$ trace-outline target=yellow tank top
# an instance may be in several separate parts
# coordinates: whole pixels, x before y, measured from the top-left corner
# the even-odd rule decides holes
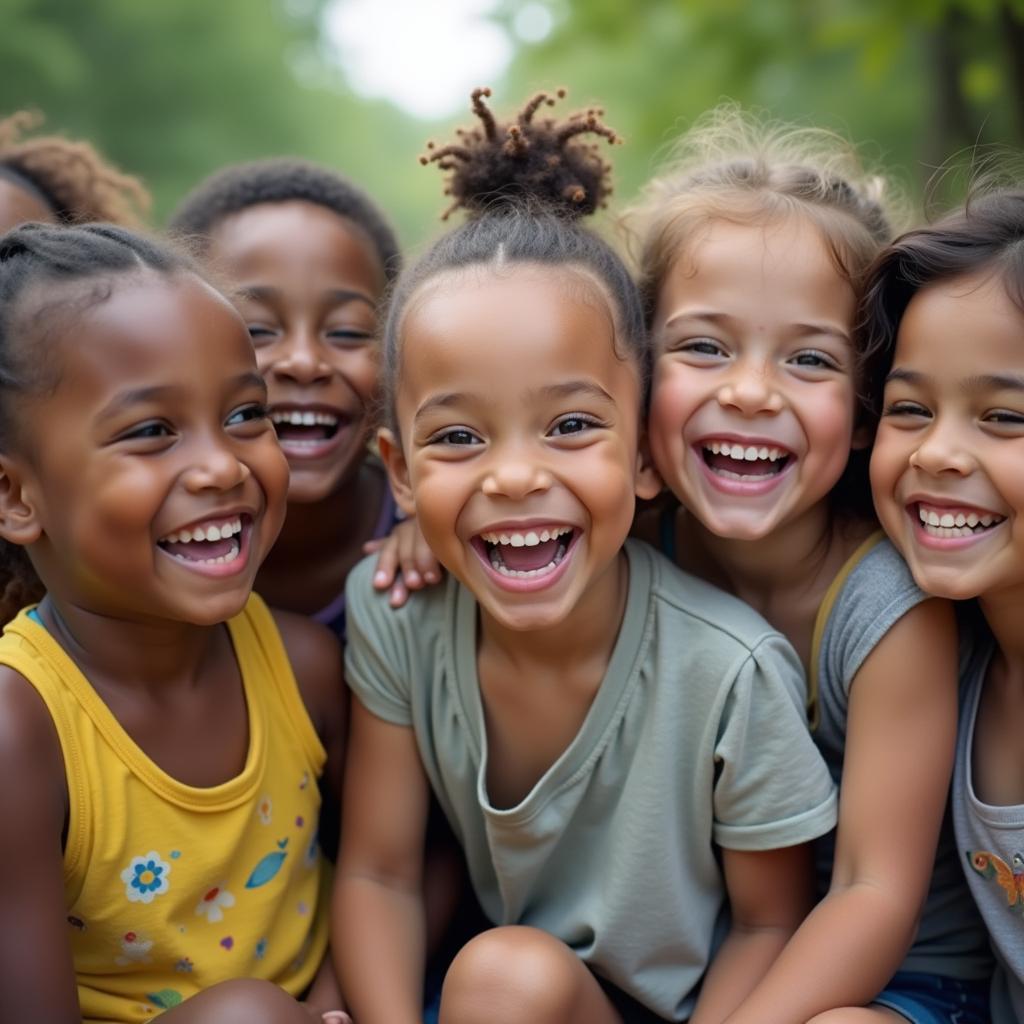
[[[145,1021],[219,981],[241,977],[268,978],[297,996],[311,983],[327,944],[326,870],[315,839],[320,801],[317,784],[326,756],[304,707],[275,624],[263,602],[253,594],[243,612],[227,623],[240,669],[249,715],[249,750],[242,774],[213,788],[190,788],[164,773],[134,743],[59,644],[24,610],[0,637],[0,661],[25,676],[39,692],[53,718],[63,752],[70,805],[63,869],[68,921],[82,1015],[85,1023]]]

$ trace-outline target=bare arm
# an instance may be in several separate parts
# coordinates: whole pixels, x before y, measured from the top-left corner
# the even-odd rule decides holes
[[[729,933],[706,974],[691,1024],[716,1024],[726,1019],[765,974],[813,905],[813,862],[809,843],[792,847],[758,852],[723,850],[723,866],[732,919]]]
[[[332,946],[339,977],[354,1018],[361,1024],[420,1024],[425,950],[425,931],[422,892],[423,849],[428,803],[428,789],[412,728],[390,724],[373,715],[353,699],[344,796],[346,814],[332,908]]]
[[[67,807],[65,774],[59,741],[45,705],[24,677],[5,667],[0,668],[0,821],[6,823],[0,835],[0,1021],[45,1021],[49,1024],[80,1024],[81,1019],[68,934],[67,912],[64,900],[62,834]]]
[[[934,599],[912,609],[888,632],[859,670],[851,688],[835,859],[830,890],[793,937],[768,974],[728,1022],[738,1024],[802,1024],[816,1014],[836,1007],[865,1005],[889,982],[911,946],[932,873],[937,839],[945,805],[953,759],[957,716],[957,638],[952,608]]]

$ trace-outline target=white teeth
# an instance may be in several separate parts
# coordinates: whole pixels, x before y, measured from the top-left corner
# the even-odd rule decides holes
[[[539,532],[531,531],[524,533],[515,532],[505,533],[495,533],[489,532],[481,533],[480,536],[484,541],[493,545],[503,545],[515,547],[534,546],[557,538],[572,532],[573,528],[568,526],[546,528]]]
[[[702,443],[704,448],[714,454],[721,454],[740,461],[749,461],[766,460],[774,462],[790,454],[785,450],[776,447],[760,446],[744,446],[725,441],[710,441]]]
[[[974,536],[993,526],[1003,522],[1005,517],[988,513],[978,514],[974,512],[945,512],[941,514],[918,503],[918,517],[927,534],[942,538]]]
[[[192,529],[185,529],[168,535],[162,539],[162,543],[187,543],[195,541],[214,541],[228,538],[241,532],[241,520],[239,516],[234,519],[220,524],[213,524],[205,528],[200,526]]]
[[[954,516],[948,513],[942,515],[939,520],[939,525],[944,528],[951,528],[956,525]]]
[[[198,560],[189,558],[179,554],[173,555],[178,561],[189,565],[208,565],[223,564],[234,561],[239,555],[240,551],[240,546],[239,542],[233,540],[231,548],[227,554],[214,558]]]
[[[338,422],[338,417],[332,414],[316,411],[307,410],[303,411],[297,410],[274,410],[270,417],[272,422],[278,424],[289,424],[299,426],[311,426],[316,425],[335,426]]]
[[[979,524],[979,518],[976,514],[972,512],[966,518],[966,523],[968,526],[973,528]]]

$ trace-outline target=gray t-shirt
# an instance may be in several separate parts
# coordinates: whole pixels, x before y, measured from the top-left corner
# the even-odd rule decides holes
[[[1024,805],[996,806],[984,803],[976,795],[973,784],[972,759],[977,713],[986,673],[994,648],[988,639],[981,639],[969,657],[964,673],[961,716],[952,800],[957,846],[963,858],[961,862],[972,895],[982,915],[995,953],[996,967],[992,985],[991,1013],[994,1024],[1018,1024],[1024,1020]]]
[[[373,561],[364,561],[349,575],[348,681],[363,704],[382,720],[413,727],[425,771],[467,854],[472,883],[485,912],[494,923],[534,925],[564,940],[589,966],[666,1020],[688,1020],[712,950],[714,927],[724,901],[724,884],[714,845],[740,850],[774,849],[810,840],[834,827],[836,809],[835,789],[806,729],[802,706],[803,680],[795,654],[785,640],[743,603],[684,573],[644,544],[628,541],[629,587],[623,620],[605,677],[576,736],[518,806],[493,807],[486,791],[486,735],[476,668],[478,614],[473,595],[453,579],[414,597],[397,613],[372,586]]]
[[[814,735],[834,780],[841,786],[850,686],[865,660],[889,629],[907,612],[928,597],[916,585],[898,551],[878,534],[858,550],[841,573],[824,603],[815,637],[813,664],[815,668],[819,721]],[[948,809],[942,825],[933,875],[915,941],[900,969],[966,979],[986,978],[991,971],[991,960],[983,926],[968,892],[956,851]],[[818,884],[822,894],[828,889],[834,857],[834,833],[817,843]]]

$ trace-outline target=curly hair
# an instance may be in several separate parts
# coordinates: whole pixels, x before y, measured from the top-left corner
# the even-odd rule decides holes
[[[52,210],[57,221],[63,224],[103,221],[130,227],[141,227],[150,206],[150,195],[138,179],[123,173],[102,158],[91,144],[55,135],[24,137],[43,122],[40,114],[29,111],[20,111],[0,121],[0,168],[8,168],[16,178],[23,179]]]
[[[303,201],[324,207],[359,226],[369,237],[381,261],[387,282],[394,281],[401,268],[400,252],[395,234],[383,213],[367,194],[346,178],[327,168],[305,161],[292,158],[273,158],[229,166],[208,177],[185,197],[170,218],[169,227],[174,233],[193,237],[201,250],[205,248],[215,226],[226,217],[253,206],[269,203]]]
[[[391,299],[384,334],[382,378],[388,422],[394,427],[394,403],[403,317],[411,297],[428,281],[451,270],[478,267],[535,264],[578,271],[599,287],[613,314],[617,338],[637,367],[644,394],[649,376],[649,357],[640,296],[625,264],[609,245],[578,222],[602,206],[610,194],[610,168],[595,145],[581,141],[588,133],[616,143],[619,136],[599,120],[601,110],[594,108],[572,115],[562,122],[534,117],[541,106],[555,102],[546,92],[534,95],[510,123],[499,123],[484,102],[491,90],[482,87],[472,92],[472,107],[481,127],[458,130],[458,142],[440,147],[428,143],[428,153],[419,159],[424,166],[434,162],[447,173],[445,192],[454,199],[444,218],[459,208],[468,214],[466,222],[444,235],[400,278]],[[564,98],[565,90],[556,91],[554,98]]]

